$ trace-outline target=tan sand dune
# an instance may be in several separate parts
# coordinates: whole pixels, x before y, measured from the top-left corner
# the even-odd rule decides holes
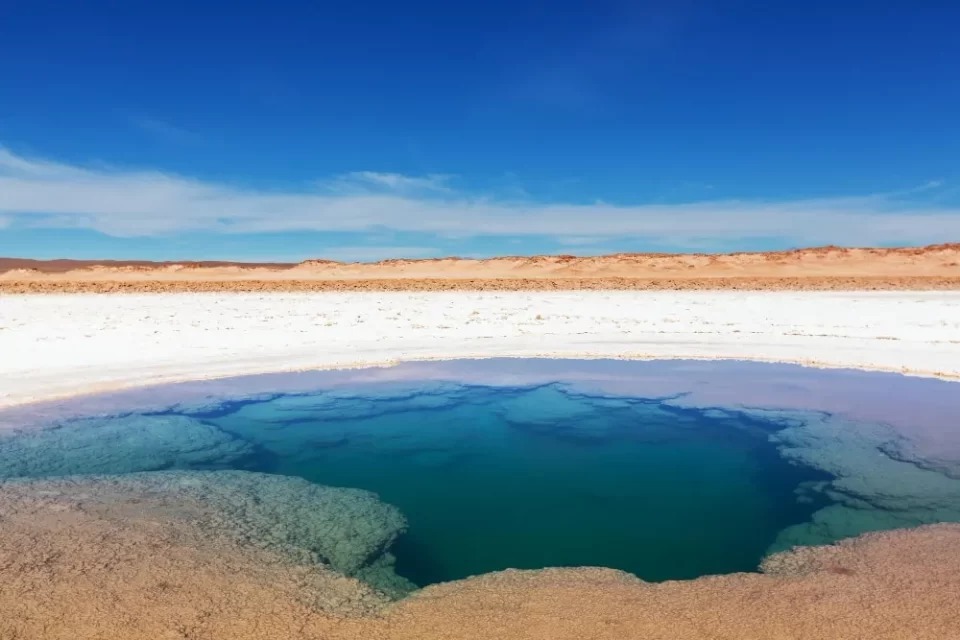
[[[960,289],[960,244],[944,244],[918,248],[852,248],[826,247],[779,252],[716,254],[617,254],[597,257],[555,256],[511,256],[486,259],[395,259],[372,263],[344,263],[322,259],[308,260],[298,264],[203,262],[155,263],[140,261],[42,261],[0,258],[0,293],[83,292],[260,291],[435,290],[565,290],[594,289],[671,290],[684,289],[784,289],[789,290],[910,289],[933,290]]]

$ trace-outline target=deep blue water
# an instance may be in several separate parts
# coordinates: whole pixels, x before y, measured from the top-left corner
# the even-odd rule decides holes
[[[755,570],[769,546],[784,527],[808,520],[820,504],[797,501],[794,491],[801,482],[828,478],[825,473],[787,463],[767,438],[778,426],[729,411],[675,408],[655,399],[592,397],[555,384],[527,387],[491,387],[431,382],[401,391],[359,387],[230,403],[192,415],[257,445],[259,456],[243,463],[246,469],[299,476],[316,483],[369,489],[400,509],[409,520],[409,531],[394,547],[398,573],[422,585],[508,568],[540,568],[550,566],[604,566],[627,570],[647,580],[683,579],[709,574]]]

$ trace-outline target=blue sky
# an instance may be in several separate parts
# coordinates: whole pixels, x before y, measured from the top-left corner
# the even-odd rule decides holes
[[[30,257],[287,260],[317,257],[351,260],[448,255],[758,250],[813,245],[901,245],[960,240],[960,5],[947,2],[717,2],[677,0],[658,2],[411,2],[61,2],[0,0],[0,254]]]

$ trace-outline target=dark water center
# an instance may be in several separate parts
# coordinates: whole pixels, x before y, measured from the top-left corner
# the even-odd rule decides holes
[[[786,462],[767,438],[777,426],[728,411],[675,408],[656,400],[592,397],[555,384],[532,387],[490,387],[431,382],[400,393],[353,388],[229,404],[211,412],[191,414],[256,445],[263,454],[246,469],[298,476],[320,484],[368,489],[399,508],[409,520],[409,531],[393,546],[397,572],[420,586],[508,568],[541,568],[551,566],[602,566],[623,569],[651,581],[754,570],[781,529],[807,520],[819,504],[797,502],[794,492],[800,482],[824,479],[825,474]]]

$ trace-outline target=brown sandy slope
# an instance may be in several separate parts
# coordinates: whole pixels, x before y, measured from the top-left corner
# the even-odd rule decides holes
[[[43,260],[20,258],[6,258],[0,257],[0,273],[15,270],[37,271],[43,273],[57,274],[97,267],[112,269],[134,268],[155,269],[174,266],[185,266],[195,268],[216,268],[240,266],[247,268],[260,268],[281,269],[288,268],[294,265],[287,263],[243,263],[219,261],[164,262],[129,260],[81,260],[65,259]]]
[[[0,487],[0,638],[7,640],[136,640],[140,639],[253,640],[607,640],[801,640],[952,640],[960,635],[960,525],[940,525],[868,535],[828,547],[803,548],[768,558],[761,574],[737,574],[653,585],[614,570],[585,568],[502,572],[430,587],[392,606],[355,580],[339,577],[324,568],[292,565],[272,555],[211,534],[197,523],[191,507],[150,493],[105,495],[95,480],[66,483]]]
[[[553,256],[505,257],[482,260],[451,258],[423,260],[390,260],[369,264],[311,260],[296,264],[186,263],[31,261],[0,258],[0,293],[87,292],[264,291],[441,290],[714,289],[804,289],[825,290],[858,289],[960,289],[960,243],[915,248],[881,249],[829,247],[782,252],[721,254],[620,254],[597,257]]]

